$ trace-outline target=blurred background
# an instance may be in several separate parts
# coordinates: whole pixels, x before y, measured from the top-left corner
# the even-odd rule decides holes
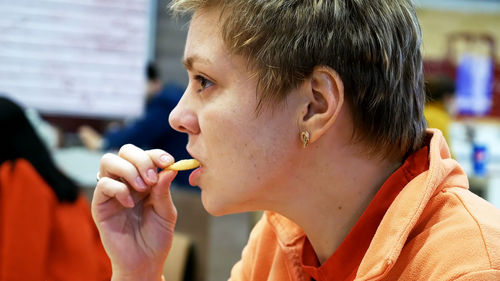
[[[117,149],[108,145],[113,141],[107,136],[114,130],[139,126],[141,118],[147,116],[152,102],[150,81],[160,81],[153,92],[168,91],[173,106],[187,84],[187,76],[181,62],[188,22],[188,18],[173,19],[167,10],[168,0],[139,0],[129,1],[103,0],[0,0],[0,95],[9,97],[25,107],[27,115],[51,152],[57,165],[78,184],[90,199],[93,190],[100,157],[107,151]],[[500,208],[500,0],[415,0],[423,34],[424,70],[429,87],[439,93],[430,93],[426,111],[429,124],[439,127],[447,137],[454,158],[458,160],[469,176],[471,190]],[[179,217],[176,255],[169,259],[171,267],[179,269],[179,273],[170,280],[227,280],[231,267],[239,258],[255,219],[256,214],[241,214],[216,218],[207,214],[201,205],[199,191],[179,182],[173,190],[174,200],[179,210]],[[154,76],[147,68],[152,62],[155,68]]]

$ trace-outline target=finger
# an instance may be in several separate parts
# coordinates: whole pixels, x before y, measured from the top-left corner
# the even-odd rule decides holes
[[[165,170],[160,173],[159,178],[158,184],[153,187],[150,194],[150,198],[154,209],[157,214],[166,220],[175,223],[177,216],[177,211],[173,203],[170,190],[171,183],[177,174],[177,171]]]
[[[129,208],[134,207],[134,202],[129,189],[125,183],[112,179],[108,177],[102,177],[99,181],[94,192],[92,203],[92,205],[99,205],[110,200],[115,199],[123,206]]]
[[[121,179],[125,181],[138,191],[142,192],[147,190],[148,187],[139,173],[136,167],[130,162],[125,159],[118,156],[114,154],[108,153],[101,158],[100,173],[101,177],[109,177],[115,179]]]
[[[147,152],[131,144],[128,144],[121,147],[118,154],[121,157],[133,164],[139,172],[143,180],[150,185],[154,185],[158,180],[158,176],[157,167]]]
[[[168,153],[163,150],[159,149],[154,149],[150,150],[147,150],[146,152],[155,164],[157,166],[161,168],[164,168],[174,163],[174,158]]]

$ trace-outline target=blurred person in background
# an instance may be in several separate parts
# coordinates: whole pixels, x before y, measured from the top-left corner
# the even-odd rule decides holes
[[[456,114],[455,97],[455,84],[453,79],[445,75],[441,74],[442,75],[432,75],[427,78],[425,83],[426,99],[426,103],[424,111],[424,115],[427,122],[427,126],[430,128],[435,128],[440,130],[445,138],[448,144],[450,144],[450,139],[449,132],[450,126],[453,121]]]
[[[0,280],[70,280],[74,281],[101,280],[109,280],[111,275],[111,265],[102,245],[96,228],[91,217],[89,203],[72,181],[56,167],[47,148],[32,126],[21,107],[8,98],[0,97],[0,127],[3,133],[0,139]]]
[[[186,150],[187,135],[176,131],[170,125],[168,121],[169,114],[179,101],[184,91],[183,89],[173,84],[164,84],[161,79],[159,71],[157,67],[154,63],[149,63],[146,68],[147,85],[146,90],[146,104],[144,112],[142,116],[136,120],[129,121],[123,126],[113,126],[106,132],[102,136],[92,128],[88,126],[82,126],[79,130],[79,135],[81,140],[88,149],[108,151],[113,150],[117,150],[122,146],[126,144],[132,144],[143,149],[160,148],[170,152],[174,158],[179,160],[190,157]],[[189,186],[187,173],[180,173],[174,182],[179,185],[185,186]]]

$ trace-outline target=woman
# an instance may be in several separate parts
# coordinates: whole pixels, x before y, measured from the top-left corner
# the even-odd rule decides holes
[[[7,98],[0,96],[0,126],[4,133],[0,141],[0,280],[109,280],[111,273],[110,263],[105,253],[92,220],[87,200],[80,194],[77,186],[55,166],[48,151],[26,117],[22,108]]]
[[[495,280],[500,276],[499,237],[499,211],[467,190],[467,178],[451,157],[440,132],[425,129],[420,28],[410,1],[245,1],[176,0],[171,7],[176,11],[193,13],[185,47],[184,64],[191,80],[182,98],[170,115],[172,128],[188,134],[187,151],[202,164],[190,176],[190,183],[201,188],[203,205],[210,214],[217,215],[265,209],[265,214],[253,230],[241,259],[232,269],[230,280],[447,280],[458,279]],[[131,145],[124,145],[117,155],[106,154],[101,161],[100,176],[92,204],[93,216],[113,265],[113,280],[161,280],[161,268],[170,248],[177,215],[169,193],[169,184],[177,173],[167,169],[158,175],[155,169],[167,167],[174,161],[167,152],[159,150],[143,151]]]

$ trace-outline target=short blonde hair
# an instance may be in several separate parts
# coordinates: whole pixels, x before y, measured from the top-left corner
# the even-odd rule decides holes
[[[176,13],[193,13],[198,10],[216,7],[220,10],[221,36],[229,51],[247,58],[252,69],[256,71],[260,100],[258,110],[264,105],[277,104],[293,89],[310,76],[315,66],[328,66],[338,72],[344,84],[345,98],[353,114],[354,126],[353,139],[365,142],[372,153],[385,157],[404,157],[420,147],[425,133],[426,124],[423,115],[425,96],[423,87],[422,59],[420,50],[421,40],[421,30],[411,0],[200,0],[173,0],[170,7]]]

